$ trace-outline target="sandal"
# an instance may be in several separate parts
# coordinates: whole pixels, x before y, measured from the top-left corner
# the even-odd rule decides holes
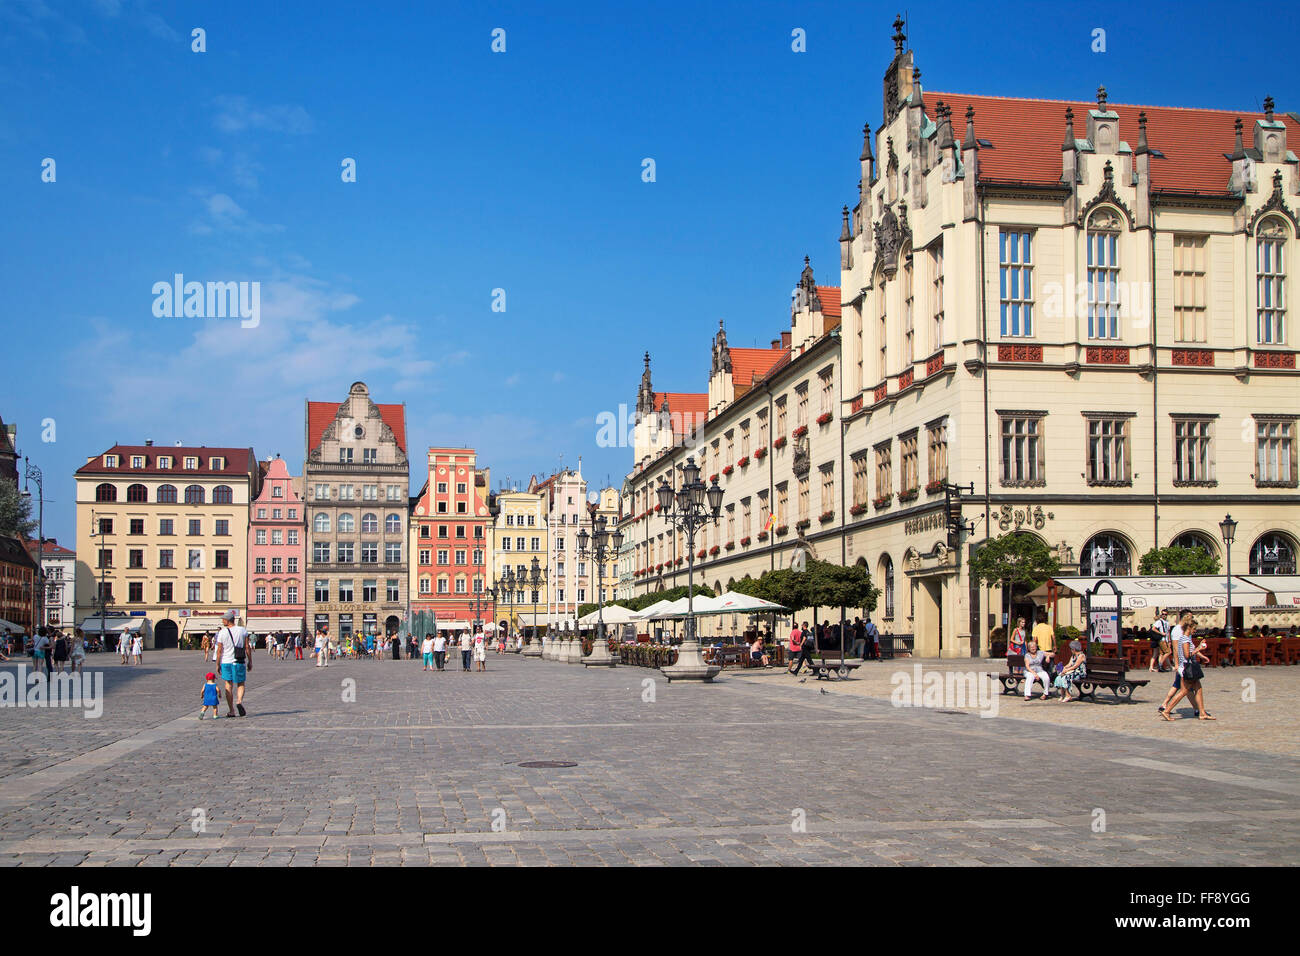
[[[1175,716],[1171,716],[1163,711],[1159,715],[1160,719],[1167,721],[1172,722],[1181,718]]]
[[[1217,720],[1217,718],[1207,713],[1203,713],[1205,714],[1200,715],[1198,719],[1203,720]]]

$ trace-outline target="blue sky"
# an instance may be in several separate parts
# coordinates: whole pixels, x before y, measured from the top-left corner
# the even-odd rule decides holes
[[[0,245],[5,380],[0,415],[19,426],[19,445],[47,474],[46,533],[72,543],[74,468],[115,441],[247,446],[303,464],[303,399],[342,400],[351,381],[366,380],[378,402],[406,402],[413,488],[423,482],[421,449],[431,444],[474,444],[497,480],[547,472],[582,455],[589,480],[620,482],[631,450],[596,448],[596,415],[634,402],[643,351],[650,350],[657,389],[702,391],[718,319],[734,345],[762,345],[788,325],[789,296],[807,253],[822,283],[838,284],[839,207],[854,200],[863,122],[877,126],[895,6],[856,3],[750,4],[380,4],[148,3],[143,0],[0,0],[0,164],[6,225]],[[1300,110],[1289,57],[1269,54],[1266,40],[1300,35],[1295,8],[1212,4],[1006,4],[971,21],[969,5],[943,3],[909,9],[909,38],[927,90],[1087,99],[1104,82],[1113,102],[1254,109],[1271,93],[1281,110]],[[261,325],[249,330],[233,319],[155,318],[151,286],[178,273],[191,280],[261,282]],[[357,160],[357,183],[340,181],[343,158]],[[192,28],[206,30],[206,53],[191,52]],[[491,52],[492,29],[506,30],[506,53]],[[41,182],[43,158],[56,160],[57,182]],[[1091,52],[1095,27],[1106,29],[1106,53]],[[791,51],[793,29],[806,30],[806,53]],[[56,441],[40,442],[43,419],[55,419]],[[641,181],[643,158],[655,159],[656,182]],[[506,312],[491,311],[495,288],[506,290]]]

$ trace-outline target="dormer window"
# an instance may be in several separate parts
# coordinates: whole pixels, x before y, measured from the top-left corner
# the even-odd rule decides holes
[[[197,470],[198,466],[198,457],[186,456],[184,459],[184,470]]]
[[[222,457],[211,457],[209,460],[209,469],[215,471],[225,470],[225,459]]]
[[[160,456],[157,461],[157,464],[160,469],[171,469],[173,466],[173,459],[169,456]]]
[[[144,456],[132,456],[131,463],[131,467],[135,469],[143,469],[145,466],[145,460]]]
[[[118,468],[118,455],[104,455],[104,463],[106,468]]]

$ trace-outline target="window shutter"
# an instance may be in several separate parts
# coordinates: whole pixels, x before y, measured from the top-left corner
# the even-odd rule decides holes
[[[1045,448],[1046,444],[1045,435],[1045,415],[1037,420],[1037,424],[1038,440],[1036,444],[1037,450],[1037,462],[1038,472],[1037,477],[1039,481],[1045,481]]]

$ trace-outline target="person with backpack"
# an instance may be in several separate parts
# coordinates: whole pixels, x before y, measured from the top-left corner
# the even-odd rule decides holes
[[[68,643],[62,632],[55,632],[56,634],[53,646],[53,656],[54,670],[59,673],[62,673],[69,656],[68,647]]]
[[[225,695],[228,707],[227,717],[232,718],[237,716],[246,717],[247,713],[243,704],[247,671],[251,664],[252,647],[245,628],[236,624],[236,614],[232,609],[223,615],[223,627],[218,631],[214,644],[214,660],[218,663],[221,677],[225,684]]]

